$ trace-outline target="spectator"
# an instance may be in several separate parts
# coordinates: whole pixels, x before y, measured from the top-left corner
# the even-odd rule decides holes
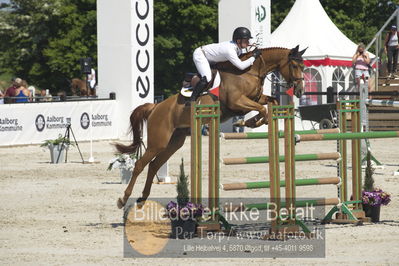
[[[96,84],[96,72],[92,67],[91,72],[91,74],[88,74],[88,78],[87,79],[90,89],[94,89]]]
[[[17,98],[15,101],[15,103],[24,103],[29,102],[30,98],[31,95],[29,90],[27,89],[27,85],[26,81],[22,81],[15,91],[15,97]]]
[[[40,89],[40,94],[37,101],[41,102],[45,102],[46,100],[46,91],[47,90],[43,89],[41,91]]]
[[[8,88],[7,89],[4,96],[5,100],[4,98],[5,103],[14,103],[15,101],[15,99],[10,99],[7,97],[15,97],[16,93],[15,94],[17,87],[21,86],[22,80],[23,79],[17,78],[11,80],[12,82],[12,86]]]
[[[50,94],[50,90],[48,89],[45,90],[46,94],[46,101],[53,101],[52,95]]]
[[[4,104],[4,95],[2,90],[0,88],[0,104]]]
[[[207,124],[203,124],[205,125],[202,125],[201,132],[203,136],[208,136],[209,134],[209,126]]]
[[[34,86],[29,86],[28,89],[30,93],[30,98],[31,96],[30,101],[33,102],[36,100],[34,99],[36,95],[35,90],[36,92],[36,90]]]
[[[53,101],[52,100],[52,95],[49,94],[49,90],[48,89],[46,90],[47,89],[42,89],[40,92],[40,96],[38,100],[38,101],[43,102]]]
[[[86,85],[87,89],[87,96],[95,96],[96,94],[96,72],[92,67],[91,69],[91,74],[88,74],[87,77],[87,81]]]
[[[236,133],[240,133],[244,132],[244,127],[233,126],[233,132]],[[233,124],[240,120],[244,120],[245,116],[241,115],[237,116],[234,116],[232,122],[233,120]]]
[[[392,24],[390,32],[387,33],[385,40],[385,45],[384,49],[387,54],[388,58],[387,66],[388,70],[388,78],[393,78],[396,76],[395,74],[397,70],[398,55],[399,49],[399,43],[398,41],[399,37],[399,33],[397,30],[397,26]]]
[[[368,82],[368,79],[370,76],[368,69],[369,69],[370,59],[369,55],[365,50],[365,46],[363,43],[359,43],[356,52],[353,57],[352,59],[352,63],[354,67],[355,71],[355,74],[356,86],[359,90],[360,84],[360,79],[363,79],[364,83]]]

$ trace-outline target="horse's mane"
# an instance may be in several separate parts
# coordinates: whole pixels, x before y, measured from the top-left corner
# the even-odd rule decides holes
[[[280,50],[278,49],[283,50],[290,50],[289,48],[279,47],[266,47],[268,48],[264,48],[258,49],[262,51],[273,50]]]
[[[223,61],[225,62],[220,62],[216,64],[215,64],[214,68],[224,72],[228,72],[237,74],[241,74],[247,72],[248,70],[249,69],[242,70],[238,69],[229,61]],[[260,51],[279,50],[290,50],[289,48],[277,47],[266,47],[268,48],[263,48],[259,49]],[[253,52],[254,51],[250,51],[250,52],[240,55],[239,57],[241,60],[245,60],[252,56]]]

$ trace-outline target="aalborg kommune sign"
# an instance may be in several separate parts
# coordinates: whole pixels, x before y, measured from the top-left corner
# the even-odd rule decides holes
[[[65,102],[43,103],[15,104],[0,105],[0,146],[28,144],[36,144],[48,139],[56,138],[60,134],[64,134],[68,125],[70,124],[78,141],[108,139],[113,139],[117,138],[118,129],[118,123],[115,109],[116,101],[108,100],[103,101],[87,102]]]

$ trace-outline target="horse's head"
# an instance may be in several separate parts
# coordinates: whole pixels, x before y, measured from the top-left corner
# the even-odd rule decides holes
[[[303,77],[303,73],[304,67],[302,55],[304,54],[307,48],[299,52],[299,45],[289,51],[288,56],[285,60],[286,62],[280,65],[280,72],[284,78],[287,82],[289,87],[294,87],[294,92],[295,96],[299,98],[302,97],[304,84],[303,83],[304,78]]]

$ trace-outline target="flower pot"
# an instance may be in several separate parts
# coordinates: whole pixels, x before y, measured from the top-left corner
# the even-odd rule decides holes
[[[370,217],[372,222],[379,222],[380,220],[380,209],[381,205],[374,206],[367,204],[363,204],[363,209],[365,213],[366,217]]]
[[[197,224],[195,220],[190,219],[186,220],[178,219],[174,219],[172,220],[171,221],[171,227],[172,231],[170,237],[173,239],[189,239],[193,238],[196,231],[196,226]]]
[[[68,145],[56,144],[58,145],[51,144],[50,143],[48,147],[50,151],[51,161],[51,163],[56,164],[65,162],[65,152],[68,148]]]
[[[128,184],[132,176],[132,171],[122,167],[120,168],[121,182],[123,184]]]

